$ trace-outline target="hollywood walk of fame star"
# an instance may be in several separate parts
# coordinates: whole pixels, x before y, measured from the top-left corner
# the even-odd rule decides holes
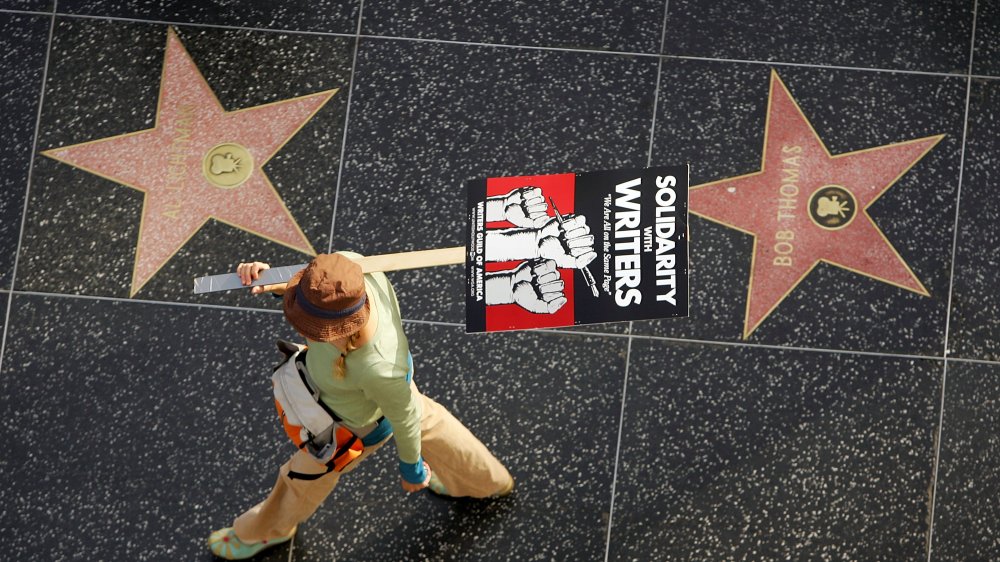
[[[261,168],[336,93],[335,89],[235,111],[225,111],[173,30],[169,28],[154,128],[44,151],[46,156],[145,193],[130,293],[133,297],[208,220],[212,218],[313,256],[317,254]]]
[[[691,213],[755,236],[743,335],[746,339],[781,302],[821,261],[927,296],[928,292],[867,213],[867,208],[939,142],[944,134],[835,155],[831,155],[777,74],[772,70],[761,169],[754,173],[693,186],[690,192]]]

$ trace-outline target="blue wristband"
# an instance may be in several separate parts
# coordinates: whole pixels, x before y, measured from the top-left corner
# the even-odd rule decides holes
[[[370,433],[361,439],[363,446],[370,446],[378,443],[389,437],[392,433],[393,429],[389,420],[383,417],[377,427]]]
[[[399,468],[404,480],[412,484],[422,484],[427,478],[427,473],[424,467],[422,457],[420,457],[416,463],[406,463],[402,461],[399,462]]]

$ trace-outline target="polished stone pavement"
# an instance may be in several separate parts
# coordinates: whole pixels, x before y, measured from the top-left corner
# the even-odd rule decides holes
[[[465,335],[460,266],[393,273],[422,391],[446,405],[506,463],[519,482],[514,496],[496,501],[450,501],[400,490],[391,446],[353,472],[291,542],[260,558],[268,561],[473,560],[782,560],[1000,560],[1000,240],[1000,0],[843,1],[677,0],[527,2],[362,0],[234,1],[0,0],[0,323],[0,424],[0,560],[210,560],[204,537],[264,496],[291,448],[276,422],[268,382],[275,337],[294,337],[276,302],[242,293],[190,295],[191,279],[254,258],[281,265],[306,261],[301,251],[221,220],[209,219],[137,288],[137,256],[159,240],[144,221],[145,193],[45,154],[50,150],[155,128],[168,36],[177,37],[223,109],[233,111],[338,90],[262,168],[312,248],[372,254],[464,244],[464,182],[471,178],[690,163],[694,187],[761,171],[772,79],[780,79],[831,156],[944,135],[864,211],[925,291],[908,290],[871,273],[819,262],[749,331],[747,298],[770,279],[750,273],[759,238],[695,211],[690,222],[691,313],[689,318],[476,336]],[[156,167],[160,154],[133,164]]]

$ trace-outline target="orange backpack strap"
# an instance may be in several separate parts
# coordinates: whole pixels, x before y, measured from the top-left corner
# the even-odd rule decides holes
[[[339,472],[343,470],[349,463],[359,457],[363,451],[363,446],[360,439],[348,430],[342,426],[337,427],[337,449],[332,459],[326,463],[327,470],[321,473],[314,473],[310,474],[293,471],[289,471],[288,476],[291,479],[297,479],[309,481],[318,479],[334,471]]]

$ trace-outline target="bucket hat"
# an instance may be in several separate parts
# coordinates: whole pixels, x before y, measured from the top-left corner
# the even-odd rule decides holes
[[[284,295],[284,314],[289,323],[308,339],[328,342],[341,339],[361,329],[369,318],[371,305],[367,298],[362,270],[359,264],[340,254],[320,254],[308,266],[293,276],[288,282]]]

